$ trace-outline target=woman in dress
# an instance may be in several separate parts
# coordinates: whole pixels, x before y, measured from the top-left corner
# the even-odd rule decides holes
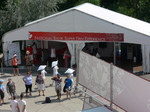
[[[56,57],[56,51],[54,47],[54,46],[51,47],[50,56],[52,61],[55,61]]]
[[[57,98],[58,97],[57,99],[60,101],[61,96],[61,92],[62,86],[61,87],[62,78],[60,76],[60,72],[59,74],[58,72],[57,77],[50,78],[55,81],[55,90],[57,94]]]
[[[14,82],[10,79],[8,79],[8,82],[6,86],[7,94],[8,92],[11,96],[11,98],[14,98],[12,96],[15,96],[16,88],[16,86]]]
[[[32,90],[32,76],[30,72],[26,72],[28,73],[23,77],[23,81],[25,82],[26,92],[26,96],[28,96],[28,91],[29,89],[30,93],[29,95],[33,95],[31,94]]]
[[[41,75],[41,71],[40,73],[39,71],[35,81],[35,86],[37,84],[39,95],[40,97],[40,93],[42,90],[43,96],[45,96],[44,92],[45,88],[45,83],[44,79]]]
[[[30,52],[28,51],[26,51],[25,60],[28,72],[31,72],[32,66],[32,61],[30,55],[29,56]]]

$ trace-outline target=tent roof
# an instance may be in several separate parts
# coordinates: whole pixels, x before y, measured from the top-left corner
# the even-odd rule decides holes
[[[103,33],[123,33],[124,35],[124,42],[130,43],[145,44],[149,44],[150,42],[150,32],[149,27],[150,29],[150,24],[145,22],[125,15],[97,6],[94,5],[89,3],[85,3],[83,4],[69,9],[38,20],[31,22],[27,24],[23,27],[16,29],[6,33],[3,37],[2,40],[4,42],[8,41],[23,40],[29,40],[28,36],[30,31],[35,32],[82,32]],[[76,42],[74,41],[69,41],[72,42]]]

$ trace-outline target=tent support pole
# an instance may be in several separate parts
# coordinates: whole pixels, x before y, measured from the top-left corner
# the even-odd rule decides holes
[[[115,41],[114,44],[114,65],[116,65],[116,52]]]

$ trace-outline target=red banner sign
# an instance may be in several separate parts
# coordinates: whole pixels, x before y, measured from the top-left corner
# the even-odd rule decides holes
[[[120,33],[93,33],[77,32],[28,32],[30,33],[29,36],[29,40],[49,40],[62,41],[60,40],[65,41],[100,41],[104,42],[107,41],[112,42],[110,41],[117,42],[123,42],[124,40],[124,34]]]

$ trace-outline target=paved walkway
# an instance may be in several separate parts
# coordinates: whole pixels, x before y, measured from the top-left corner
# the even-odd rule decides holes
[[[50,70],[47,71],[49,72],[48,74],[45,81],[46,83],[46,89],[45,94],[46,96],[38,96],[37,87],[35,84],[35,78],[37,73],[35,67],[35,69],[32,74],[33,76],[33,88],[32,86],[33,91],[32,96],[28,97],[25,97],[24,100],[26,100],[27,104],[27,112],[75,112],[81,110],[82,110],[83,102],[84,101],[80,100],[84,98],[81,95],[79,100],[78,96],[77,98],[78,94],[76,96],[72,94],[72,98],[71,100],[67,99],[66,100],[66,96],[63,92],[62,97],[60,103],[57,99],[55,91],[54,86],[50,87],[49,85],[51,82],[51,78],[52,74],[49,74],[53,72]],[[4,84],[5,86],[9,77],[10,78],[16,83],[17,90],[16,90],[18,95],[23,92],[24,94],[25,92],[25,86],[23,80],[22,82],[22,78],[25,74],[25,69],[20,70],[22,75],[23,76],[13,76],[12,74],[12,70],[10,69],[4,69],[4,75],[0,75],[0,79],[3,79],[5,81]],[[10,105],[10,97],[6,92],[5,95],[5,104],[1,106],[0,107],[0,112],[11,112]],[[45,97],[47,96],[51,98],[52,102],[53,103],[45,103]],[[65,75],[61,75],[63,79],[63,81],[66,77]],[[64,73],[63,70],[60,72]],[[76,79],[77,78],[74,78],[74,82]],[[63,85],[65,84],[63,83],[62,83]]]
[[[46,77],[46,89],[45,94],[46,96],[38,96],[37,87],[34,82],[35,82],[35,78],[37,74],[37,68],[35,67],[32,74],[33,76],[33,88],[32,86],[33,91],[32,96],[23,98],[26,100],[27,104],[27,112],[78,112],[76,111],[82,110],[83,102],[83,96],[80,96],[80,94],[72,95],[72,100],[70,100],[66,99],[66,96],[63,92],[62,97],[60,103],[57,99],[55,91],[54,86],[50,87],[49,85],[51,82],[52,75],[52,71],[49,67],[48,71],[47,69],[48,73]],[[4,84],[5,86],[6,84],[8,79],[10,78],[16,83],[17,89],[17,93],[19,96],[21,92],[25,93],[25,86],[23,80],[22,82],[22,78],[26,73],[26,69],[24,68],[23,67],[20,71],[22,75],[23,76],[13,76],[12,72],[12,68],[6,67],[8,68],[4,68],[4,74],[2,75],[0,75],[0,79],[2,79],[5,81]],[[10,97],[6,92],[5,101],[6,104],[0,106],[0,112],[11,112],[10,105]],[[64,73],[66,69],[61,69],[59,71],[62,75],[60,76],[64,79],[63,80],[67,77],[64,74]],[[51,98],[52,102],[53,103],[48,103],[48,104],[43,101],[45,101],[45,97],[47,96]],[[146,79],[149,80],[150,80],[150,74],[144,74],[146,75],[142,75],[141,77]],[[74,81],[76,82],[76,77],[74,77]],[[62,83],[63,85],[65,84],[63,83]],[[121,112],[120,109],[119,112]]]

